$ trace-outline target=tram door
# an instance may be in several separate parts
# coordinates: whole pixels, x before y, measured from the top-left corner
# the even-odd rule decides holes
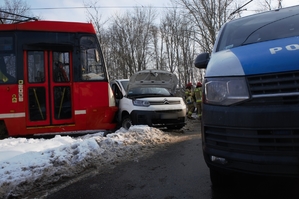
[[[26,111],[27,126],[39,126],[50,125],[69,124],[74,122],[73,109],[72,81],[71,72],[72,72],[71,53],[67,51],[63,52],[49,51],[25,51],[24,56],[25,63],[24,64],[25,68],[24,73],[24,96],[27,100],[28,107]]]

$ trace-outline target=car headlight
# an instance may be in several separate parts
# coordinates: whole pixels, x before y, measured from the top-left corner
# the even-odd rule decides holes
[[[229,77],[225,78],[206,78],[205,87],[205,103],[219,105],[230,105],[249,99],[249,94],[245,78],[243,77]]]
[[[132,101],[134,106],[142,106],[146,107],[150,106],[150,105],[149,101],[143,100],[134,100]]]

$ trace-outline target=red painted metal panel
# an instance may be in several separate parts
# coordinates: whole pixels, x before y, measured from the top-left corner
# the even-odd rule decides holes
[[[56,32],[76,32],[87,33],[91,33],[95,34],[96,33],[94,28],[92,24],[90,23],[69,22],[51,21],[29,21],[31,22],[27,22],[16,24],[0,24],[0,31],[13,31],[17,30],[30,31],[37,31]]]

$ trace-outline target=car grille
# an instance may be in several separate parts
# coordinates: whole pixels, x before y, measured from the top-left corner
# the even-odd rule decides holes
[[[148,102],[151,104],[149,105],[169,105],[180,104],[180,101],[179,100],[175,101],[169,101],[165,100],[163,101],[152,101]]]
[[[228,151],[233,151],[251,153],[261,153],[259,152],[268,153],[276,153],[276,154],[281,152],[285,154],[287,151],[289,155],[295,154],[298,155],[299,153],[299,129],[279,130],[265,130],[243,129],[215,128],[214,127],[205,127],[205,139],[206,145],[210,147]]]
[[[181,109],[176,109],[172,110],[156,110],[155,112],[162,114],[173,113],[181,112],[183,110]]]
[[[275,129],[237,128],[205,126],[205,141],[207,146],[220,150],[257,154],[278,154],[299,155],[299,129],[295,128]],[[299,102],[299,71],[293,71],[293,72],[270,74],[251,76],[247,77],[250,92],[253,97],[249,100],[235,106],[262,106],[267,105],[268,107],[272,105],[277,105],[289,107],[294,105],[298,106]]]
[[[279,104],[299,104],[299,71],[292,71],[294,72],[260,75],[247,77],[248,82],[250,91],[253,98],[249,103],[256,103]]]

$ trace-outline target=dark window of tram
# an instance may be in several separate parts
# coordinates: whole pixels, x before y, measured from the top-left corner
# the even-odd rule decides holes
[[[53,91],[54,95],[54,115],[55,119],[68,119],[72,117],[72,108],[71,91],[71,87],[67,85],[55,86]],[[53,73],[54,81],[62,84],[70,82],[70,63],[69,52],[53,52]]]
[[[54,52],[53,55],[53,73],[54,81],[57,82],[69,82],[70,80],[70,74],[69,57],[69,53],[67,52]]]
[[[0,37],[0,84],[4,83],[16,83],[16,58],[15,54],[13,50],[13,37]]]
[[[31,83],[41,83],[45,81],[45,71],[44,60],[44,56],[43,51],[29,51],[28,54],[28,81]]]
[[[29,110],[29,116],[31,121],[35,121],[46,120],[46,115],[47,117],[46,110],[46,92],[45,87],[38,86],[34,86],[29,88],[28,88]],[[33,84],[36,83],[41,83],[45,81],[45,77],[44,54],[42,51],[29,51],[27,56],[28,64],[28,82]]]
[[[57,86],[55,87],[54,88],[54,111],[55,119],[67,119],[72,117],[71,98],[71,91],[69,86]]]
[[[43,87],[32,87],[28,89],[29,103],[29,116],[31,121],[35,121],[46,120],[46,109],[45,104],[46,106],[45,95],[45,88]]]

